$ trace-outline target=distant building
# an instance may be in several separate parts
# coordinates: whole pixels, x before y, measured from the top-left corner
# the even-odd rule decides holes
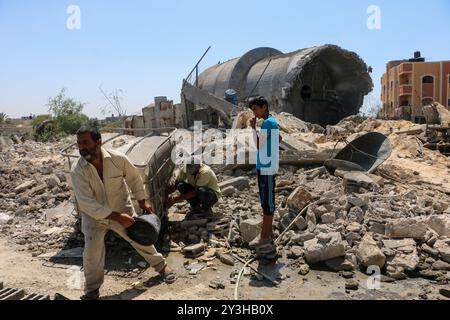
[[[438,102],[450,110],[450,61],[426,62],[419,52],[415,52],[414,58],[405,60],[390,61],[387,65],[386,72],[381,78],[381,96],[382,108],[379,114],[380,118],[391,119],[400,119],[409,120],[418,123],[424,123],[425,119],[422,111],[422,107],[433,102]]]
[[[186,125],[186,116],[181,104],[174,104],[172,100],[167,100],[167,97],[154,97],[154,103],[142,108],[142,115],[137,115],[126,117],[123,122],[123,127],[131,129],[150,129],[174,127],[177,128],[184,128]],[[135,132],[135,135],[145,135],[145,131]]]

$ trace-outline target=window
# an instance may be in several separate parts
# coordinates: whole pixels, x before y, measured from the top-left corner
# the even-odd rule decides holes
[[[448,82],[450,85],[450,74],[448,77]]]
[[[433,84],[434,82],[434,78],[431,76],[424,76],[422,79],[422,83],[427,84]]]
[[[450,108],[450,99],[448,99],[448,105]]]

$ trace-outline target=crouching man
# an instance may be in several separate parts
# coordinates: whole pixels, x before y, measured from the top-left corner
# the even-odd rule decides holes
[[[170,186],[167,191],[166,207],[168,208],[172,207],[175,203],[186,201],[191,205],[191,210],[188,214],[188,218],[196,214],[205,216],[212,215],[212,207],[217,203],[221,196],[221,191],[219,187],[217,178],[214,172],[208,165],[202,163],[200,164],[186,164],[177,177],[174,185]],[[181,196],[175,196],[171,195],[177,190],[180,192]]]
[[[85,242],[83,257],[83,264],[85,279],[85,293],[80,299],[87,300],[93,300],[98,299],[100,295],[99,290],[104,280],[105,248],[104,238],[108,230],[112,230],[132,245],[137,251],[163,278],[166,283],[172,283],[176,280],[176,276],[168,266],[163,256],[157,252],[154,246],[143,246],[133,241],[128,237],[126,229],[134,224],[135,213],[126,186],[127,185],[139,203],[140,207],[148,214],[153,214],[151,206],[145,199],[144,185],[139,172],[126,156],[118,152],[108,151],[102,147],[101,134],[95,127],[81,127],[77,133],[77,142],[79,150],[81,156],[72,168],[71,173],[73,188],[78,208],[81,213],[82,221],[82,230]]]

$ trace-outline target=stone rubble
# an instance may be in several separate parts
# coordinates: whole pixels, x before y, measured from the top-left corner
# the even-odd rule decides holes
[[[371,266],[380,267],[383,281],[393,281],[419,276],[444,285],[448,283],[450,258],[450,185],[446,180],[450,171],[447,158],[435,151],[419,149],[414,136],[395,133],[415,126],[411,123],[368,119],[352,116],[322,131],[304,126],[298,130],[290,128],[296,124],[285,117],[284,133],[309,142],[317,148],[330,149],[337,144],[339,148],[345,146],[338,140],[345,136],[348,141],[366,132],[377,131],[387,134],[393,146],[393,155],[372,174],[357,172],[337,172],[333,175],[317,166],[305,167],[283,164],[277,176],[276,197],[277,210],[274,217],[274,234],[275,240],[297,218],[292,227],[277,244],[277,255],[292,262],[288,265],[302,275],[307,275],[319,263],[351,280],[356,270],[364,271]],[[57,152],[70,141],[47,144],[28,141],[4,146],[0,163],[0,233],[37,255],[66,246],[78,247],[83,243],[63,168],[64,160]],[[260,233],[262,215],[255,170],[244,166],[212,165],[220,181],[223,196],[213,209],[213,216],[186,221],[185,214],[190,209],[186,203],[176,204],[169,214],[169,234],[171,242],[167,246],[168,251],[181,252],[189,259],[206,259],[206,263],[192,268],[197,273],[213,258],[228,266],[239,266],[234,255],[245,261],[253,256],[247,245]],[[358,289],[358,283],[351,281],[345,284],[348,290]],[[237,274],[229,277],[232,284]],[[436,170],[428,175],[425,169]],[[212,284],[216,289],[222,285]],[[208,249],[215,249],[214,255]]]

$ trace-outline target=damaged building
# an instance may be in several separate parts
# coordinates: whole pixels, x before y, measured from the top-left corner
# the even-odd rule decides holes
[[[308,48],[285,54],[273,48],[256,48],[239,57],[211,67],[201,73],[196,81],[196,88],[206,92],[220,99],[224,99],[226,90],[232,89],[236,92],[240,102],[244,102],[248,96],[263,95],[270,101],[272,110],[278,112],[288,112],[303,120],[325,126],[331,124],[335,124],[345,117],[358,113],[363,103],[364,96],[373,90],[373,85],[367,65],[356,53],[345,50],[335,45],[324,45],[316,47]],[[229,113],[229,108],[224,112]],[[187,101],[193,100],[187,97]]]

